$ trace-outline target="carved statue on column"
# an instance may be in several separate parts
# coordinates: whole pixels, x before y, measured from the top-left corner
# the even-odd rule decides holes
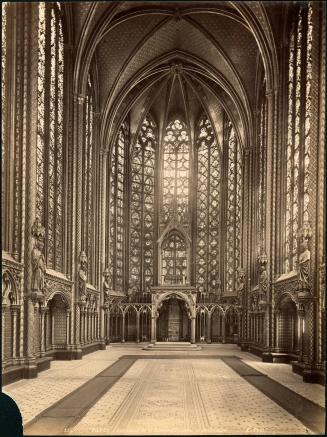
[[[79,259],[79,266],[78,270],[79,278],[79,294],[81,302],[86,302],[86,297],[87,297],[86,293],[87,275],[87,264],[88,262],[87,257],[84,251],[81,251]]]
[[[258,256],[259,274],[259,287],[260,299],[259,299],[262,304],[267,302],[268,284],[267,265],[268,259],[266,254],[264,250],[262,250],[260,255]]]
[[[110,290],[110,272],[108,268],[106,268],[103,273],[103,285],[104,299],[104,303],[106,306],[109,302]]]
[[[34,240],[34,246],[31,253],[32,272],[31,291],[38,293],[44,293],[45,283],[45,277],[46,269],[44,253],[44,244],[45,230],[40,221],[37,217],[31,229]]]
[[[309,292],[311,288],[310,283],[310,262],[311,256],[309,248],[309,243],[312,236],[312,232],[309,223],[304,223],[302,228],[300,231],[300,241],[301,241],[300,245],[301,251],[298,260],[298,275],[299,289],[300,291]]]
[[[238,300],[240,305],[242,305],[244,291],[245,285],[245,273],[244,269],[240,269],[238,273],[238,283],[237,294]]]

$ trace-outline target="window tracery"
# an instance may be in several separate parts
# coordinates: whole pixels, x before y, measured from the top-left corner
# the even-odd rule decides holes
[[[1,121],[2,127],[1,131],[2,151],[2,235],[3,249],[8,249],[6,242],[7,238],[5,231],[5,211],[9,208],[7,197],[8,186],[6,174],[6,170],[8,166],[9,157],[8,154],[8,147],[6,147],[6,136],[5,132],[6,126],[6,121],[7,106],[6,108],[7,100],[7,80],[6,82],[7,74],[7,48],[8,12],[8,2],[2,2],[2,47],[1,70],[2,103],[1,101],[2,113]]]
[[[225,278],[225,290],[226,294],[233,294],[236,289],[237,280],[236,276],[240,266],[241,223],[241,199],[242,192],[241,188],[242,180],[241,157],[241,151],[235,133],[234,128],[229,120],[227,126],[228,133],[227,142],[228,166],[227,199],[226,222],[226,241],[225,264],[226,273]]]
[[[133,151],[132,160],[130,219],[130,281],[131,285],[136,286],[139,292],[146,292],[153,281],[153,263],[154,251],[153,247],[154,233],[154,204],[155,164],[155,157],[157,146],[157,140],[155,132],[156,126],[151,117],[147,116],[143,121],[137,141]]]
[[[199,123],[199,132],[197,140],[197,211],[197,231],[196,254],[196,284],[200,293],[216,293],[219,288],[219,259],[220,253],[219,249],[220,229],[220,190],[221,166],[219,149],[210,121],[204,116]]]
[[[62,240],[63,232],[63,117],[64,69],[64,42],[60,3],[46,3],[40,2],[39,7],[38,50],[38,108],[37,153],[36,212],[45,225],[46,231],[46,262],[48,267],[58,270],[62,270],[63,264],[63,244]],[[50,58],[50,62],[45,61]]]
[[[264,240],[265,224],[265,217],[266,207],[265,202],[266,196],[265,192],[266,188],[266,152],[267,130],[267,101],[264,95],[260,103],[259,124],[259,130],[258,153],[258,183],[259,181],[258,190],[258,204],[259,208],[258,215],[258,230],[257,234],[259,238],[259,243]],[[266,89],[265,82],[263,88]]]
[[[124,202],[125,198],[124,194],[125,166],[125,152],[128,142],[128,136],[129,130],[126,120],[120,127],[117,138],[112,151],[110,177],[109,185],[110,189],[109,210],[109,225],[110,229],[109,252],[109,281],[110,287],[116,290],[123,290],[123,278],[124,244],[125,240],[124,235],[124,228],[125,224],[124,215]]]
[[[95,183],[94,179],[95,175],[95,158],[94,135],[94,118],[95,108],[92,81],[90,74],[88,78],[86,97],[85,100],[85,111],[84,116],[85,136],[83,158],[83,232],[83,245],[88,257],[88,281],[93,284],[94,280],[93,274],[95,260],[94,253],[94,223],[95,219],[94,215]]]
[[[308,188],[310,156],[310,128],[311,106],[312,60],[312,6],[310,2],[307,7],[300,7],[296,20],[293,24],[290,36],[288,82],[288,127],[286,161],[286,204],[285,227],[285,270],[290,271],[296,268],[298,245],[298,230],[304,221],[308,221],[309,186]]]
[[[174,284],[184,284],[187,280],[187,259],[186,244],[184,238],[175,232],[171,232],[164,241],[162,247],[162,279],[163,283]]]
[[[189,137],[185,123],[178,119],[169,123],[166,129],[164,140],[163,157],[163,178],[162,201],[162,213],[161,222],[165,225],[172,217],[177,216],[178,220],[184,223],[188,223],[189,201]]]

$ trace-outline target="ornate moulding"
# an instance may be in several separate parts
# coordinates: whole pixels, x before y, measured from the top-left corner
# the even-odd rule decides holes
[[[2,281],[7,281],[6,278],[10,281],[9,276],[11,279],[11,284],[15,289],[14,291],[17,299],[16,303],[20,301],[21,291],[21,283],[23,275],[23,265],[15,260],[11,255],[3,251],[2,254]],[[5,289],[4,282],[2,283],[3,303],[4,304],[7,298]]]
[[[296,271],[292,271],[290,272],[282,275],[275,280],[272,284],[275,292],[275,297],[277,293],[278,294],[288,292],[293,293],[298,291],[298,278],[297,273]]]
[[[189,316],[190,317],[195,317],[195,312],[196,296],[197,292],[196,288],[191,286],[162,285],[160,286],[151,286],[152,302],[152,308],[155,314],[159,310],[165,300],[172,298],[176,298],[184,301],[186,304]]]
[[[65,297],[67,302],[71,307],[72,299],[72,290],[73,282],[66,277],[63,273],[55,271],[51,269],[46,269],[45,278],[45,285],[44,289],[45,295],[45,301],[46,303],[57,293],[63,294]]]

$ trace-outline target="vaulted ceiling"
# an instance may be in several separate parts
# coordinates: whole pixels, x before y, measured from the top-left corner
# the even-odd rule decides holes
[[[75,26],[74,38],[77,49],[77,59],[75,67],[76,91],[81,91],[90,66],[96,65],[98,88],[98,108],[101,114],[101,137],[103,142],[109,142],[115,130],[128,111],[131,115],[132,130],[136,131],[141,119],[150,108],[160,126],[177,113],[194,126],[201,112],[205,110],[216,126],[217,136],[221,135],[219,124],[223,108],[228,113],[234,124],[243,145],[250,145],[258,77],[265,71],[270,87],[276,86],[273,76],[276,66],[274,34],[277,25],[269,20],[269,8],[273,7],[276,17],[276,4],[257,2],[155,2],[96,2],[70,3]]]

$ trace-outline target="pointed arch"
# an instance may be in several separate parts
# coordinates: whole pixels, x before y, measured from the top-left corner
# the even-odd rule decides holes
[[[155,123],[150,114],[147,114],[143,121],[139,131],[136,143],[132,151],[131,158],[130,203],[130,230],[129,273],[129,287],[136,287],[139,292],[146,292],[152,284],[154,271],[153,266],[154,261],[155,203],[155,179],[156,159],[158,148],[157,128]]]
[[[196,203],[196,212],[197,216],[196,223],[197,236],[196,243],[196,285],[200,293],[218,293],[220,290],[220,275],[219,260],[220,254],[221,206],[221,163],[219,147],[210,121],[204,113],[199,122],[196,140],[196,166],[197,180]]]

